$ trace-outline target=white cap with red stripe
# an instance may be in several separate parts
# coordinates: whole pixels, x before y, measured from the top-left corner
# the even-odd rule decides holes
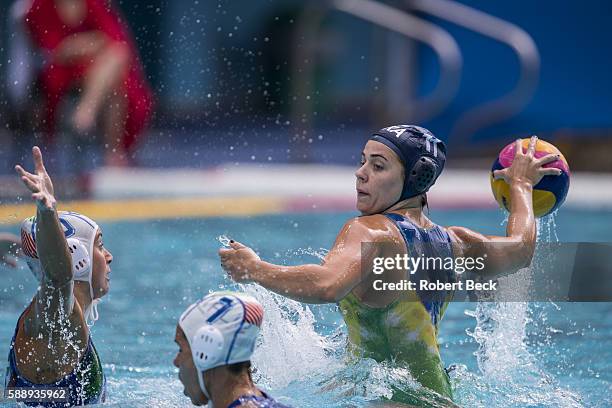
[[[202,372],[220,366],[249,361],[254,351],[257,338],[263,319],[263,306],[253,297],[244,293],[226,292],[216,292],[208,295],[199,301],[189,306],[179,319],[179,325],[185,334],[190,346],[194,363],[198,369],[200,385],[204,394],[208,396],[203,379]]]

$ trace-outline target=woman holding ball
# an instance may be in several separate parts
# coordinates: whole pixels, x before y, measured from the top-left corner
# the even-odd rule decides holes
[[[238,282],[255,282],[277,293],[308,303],[329,303],[338,302],[348,328],[349,346],[356,355],[394,363],[406,367],[418,382],[452,405],[452,392],[449,379],[440,356],[437,338],[439,323],[452,296],[448,291],[427,299],[416,291],[373,291],[373,282],[381,276],[373,274],[371,268],[374,258],[409,254],[432,257],[480,257],[487,253],[487,267],[483,272],[494,274],[512,272],[531,264],[536,242],[536,225],[532,200],[533,187],[545,176],[562,174],[558,168],[543,168],[547,164],[559,160],[559,155],[551,154],[538,158],[534,157],[537,137],[532,137],[525,152],[521,146],[521,139],[515,142],[516,151],[510,166],[495,171],[492,176],[509,184],[510,213],[505,236],[487,236],[464,227],[440,227],[425,215],[426,193],[441,173],[445,164],[446,146],[426,129],[408,124],[383,128],[371,136],[362,152],[361,166],[356,172],[357,208],[361,215],[346,222],[334,244],[322,263],[292,266],[275,265],[261,260],[252,249],[232,240],[229,248],[219,250],[222,267]],[[393,401],[417,404],[423,401],[422,390],[394,389]],[[385,271],[386,278],[391,280],[414,279],[402,269]],[[430,270],[424,273],[450,281],[457,280],[452,271]],[[374,243],[365,249],[364,243]]]

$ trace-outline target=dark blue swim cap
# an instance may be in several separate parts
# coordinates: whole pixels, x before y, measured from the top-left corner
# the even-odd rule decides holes
[[[442,172],[445,164],[446,154],[446,147],[442,141],[438,139],[428,130],[419,126],[407,125],[397,125],[384,128],[374,133],[369,140],[377,141],[384,144],[396,153],[404,165],[405,171],[405,176],[403,190],[398,202],[427,192]]]

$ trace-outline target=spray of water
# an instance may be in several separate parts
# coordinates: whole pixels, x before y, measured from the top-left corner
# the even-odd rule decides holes
[[[301,406],[344,406],[348,403],[359,405],[384,397],[391,398],[394,388],[419,390],[419,386],[407,370],[389,363],[380,363],[367,359],[351,360],[346,352],[346,332],[341,324],[334,333],[320,334],[314,312],[310,307],[275,294],[257,285],[244,285],[241,289],[260,299],[266,312],[262,336],[254,357],[257,382],[284,395],[292,395],[293,390],[309,391],[307,402],[298,397],[287,402],[299,402]],[[467,332],[479,346],[475,354],[479,372],[474,374],[464,366],[459,366],[452,374],[459,404],[478,407],[533,406],[556,406],[581,407],[580,397],[560,387],[552,375],[540,366],[537,355],[527,342],[528,330],[533,324],[530,304],[523,302],[503,303],[479,303],[474,311],[465,312],[475,320],[475,328]],[[537,273],[539,262],[546,262],[536,253],[532,266],[518,272],[523,278],[508,280],[500,279],[500,290],[525,291],[526,298],[533,272]],[[538,241],[558,241],[553,216],[538,222]],[[308,256],[322,260],[328,251],[324,249],[305,248],[278,255],[284,259]],[[228,237],[219,237],[219,241],[226,246],[229,242]],[[518,288],[510,286],[511,282],[527,283]]]
[[[260,385],[273,391],[277,394],[295,398],[285,402],[304,407],[344,407],[350,404],[361,406],[368,402],[392,397],[394,389],[408,389],[423,390],[421,386],[413,379],[408,369],[389,362],[380,363],[366,358],[353,359],[346,352],[347,337],[344,325],[339,324],[335,330],[329,329],[324,334],[318,326],[317,313],[323,307],[323,312],[334,317],[338,321],[342,320],[335,306],[308,306],[271,292],[257,285],[239,285],[241,290],[254,296],[262,303],[265,313],[261,336],[253,358],[255,368],[254,380]],[[327,250],[323,248],[315,249],[309,247],[295,250],[283,255],[284,259],[312,257],[320,261],[326,256]]]
[[[562,388],[555,382],[554,378],[541,367],[527,344],[527,328],[532,322],[530,304],[523,302],[510,302],[488,303],[477,304],[475,311],[466,311],[467,315],[475,318],[475,328],[467,333],[479,345],[475,354],[480,374],[469,374],[464,367],[454,374],[457,381],[469,384],[477,390],[487,393],[486,405],[473,393],[463,388],[459,390],[460,402],[472,406],[551,406],[577,407],[582,406],[578,395]],[[538,242],[558,241],[553,214],[546,218],[538,221]],[[512,291],[521,290],[528,291],[532,274],[537,273],[540,260],[537,249],[532,265],[518,272],[523,275],[521,279],[513,279],[524,283],[523,288],[505,288]],[[504,278],[500,280],[500,290],[504,290]]]

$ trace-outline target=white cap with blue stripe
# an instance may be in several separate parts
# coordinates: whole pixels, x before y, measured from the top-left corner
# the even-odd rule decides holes
[[[73,280],[88,282],[92,301],[89,307],[83,313],[88,326],[92,326],[98,318],[97,305],[100,300],[95,298],[92,283],[92,262],[94,241],[99,227],[93,220],[84,215],[74,212],[58,211],[58,218],[64,232],[72,262]],[[24,220],[21,225],[22,250],[26,257],[26,261],[32,273],[40,283],[43,278],[43,271],[38,255],[36,240],[36,215]]]
[[[204,385],[203,372],[219,366],[249,361],[254,351],[257,338],[263,319],[263,306],[253,297],[243,293],[227,292],[216,292],[208,295],[199,301],[189,306],[179,319],[179,325],[185,334],[190,346],[194,363],[198,371],[198,379],[202,390],[206,396],[210,398]]]

